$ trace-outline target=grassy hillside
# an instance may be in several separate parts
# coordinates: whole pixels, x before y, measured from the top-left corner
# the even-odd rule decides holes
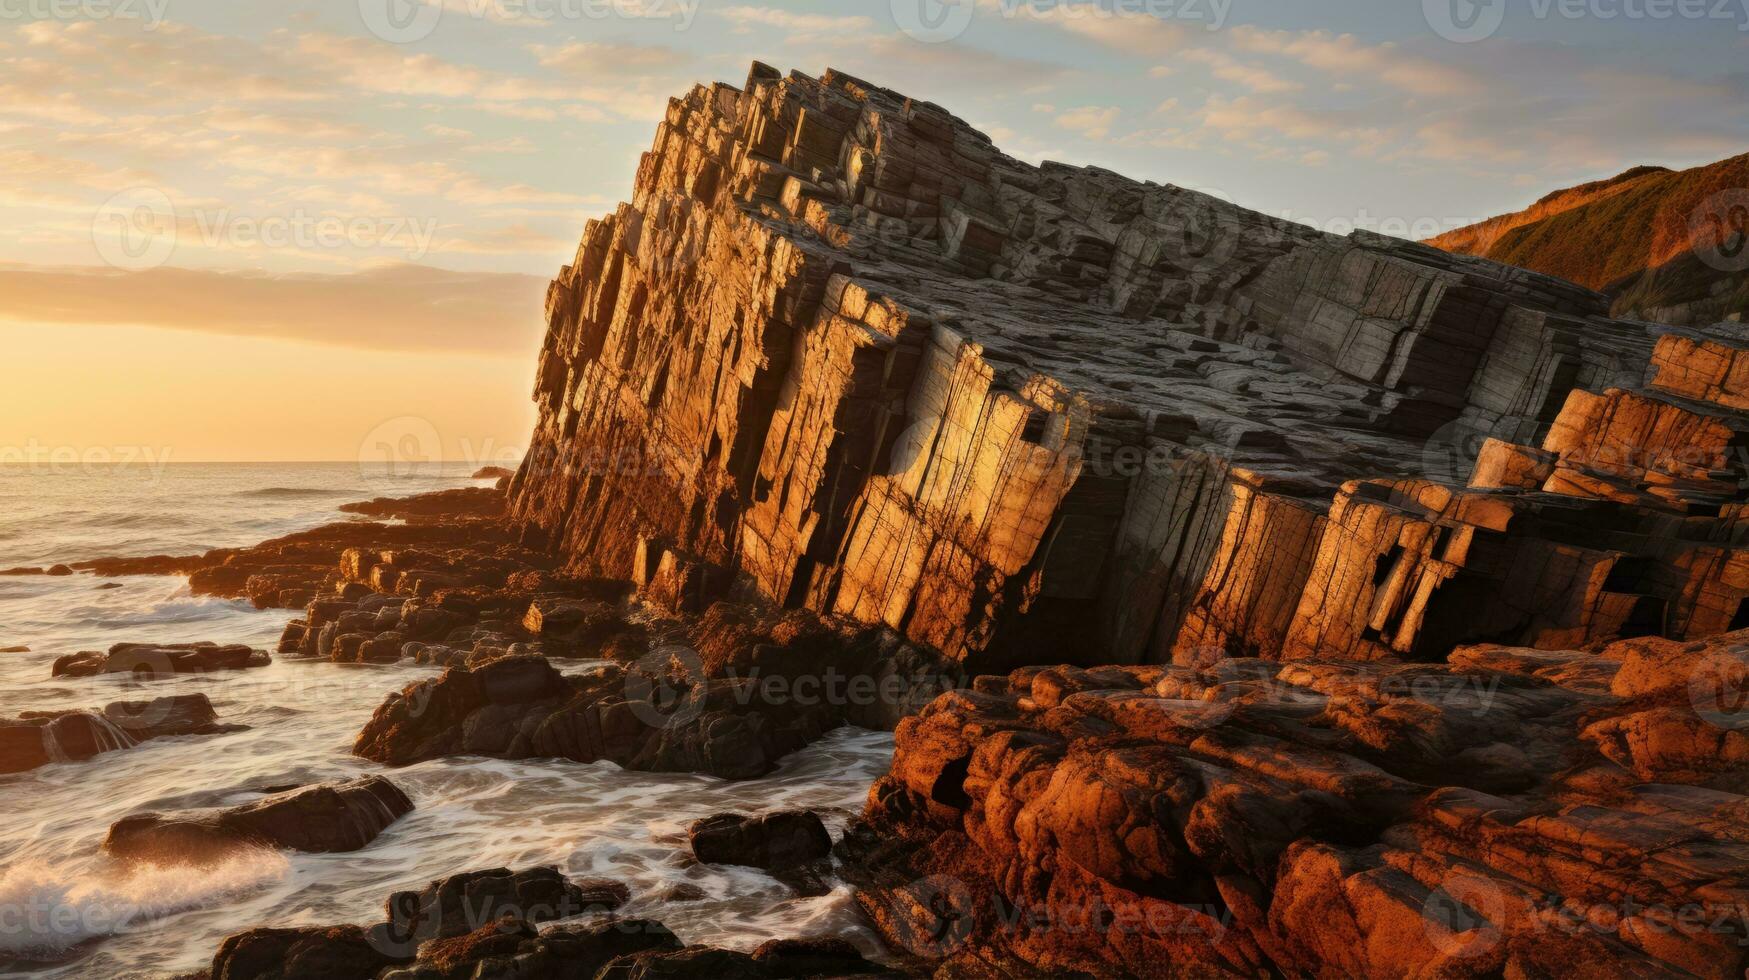
[[[1432,239],[1428,244],[1552,274],[1611,294],[1620,315],[1643,315],[1655,309],[1680,319],[1685,307],[1695,318],[1708,319],[1749,312],[1743,303],[1749,288],[1749,272],[1715,268],[1697,256],[1714,245],[1718,223],[1694,218],[1735,202],[1719,196],[1738,192],[1737,200],[1749,203],[1749,158],[1749,154],[1679,173],[1659,168],[1638,168],[1617,177],[1550,194],[1524,212],[1503,216]],[[1740,236],[1744,210],[1739,206],[1725,236]]]

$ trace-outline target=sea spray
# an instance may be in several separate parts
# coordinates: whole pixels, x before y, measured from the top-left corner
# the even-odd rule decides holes
[[[79,945],[96,938],[119,935],[175,913],[212,905],[223,899],[283,878],[289,870],[288,860],[279,852],[262,850],[243,853],[216,865],[206,867],[131,865],[124,869],[113,865],[80,873],[69,873],[43,862],[26,861],[0,872],[0,958],[51,962],[63,959]]]

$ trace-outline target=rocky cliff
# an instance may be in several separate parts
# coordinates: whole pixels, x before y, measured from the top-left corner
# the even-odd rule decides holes
[[[1678,172],[1659,167],[1637,167],[1613,178],[1553,192],[1523,211],[1503,215],[1430,239],[1429,244],[1461,254],[1475,255],[1555,275],[1608,293],[1615,313],[1674,323],[1708,324],[1749,314],[1749,154]]]
[[[1156,664],[1219,656],[1439,659],[1466,641],[1563,648],[1645,634],[1704,638],[1738,621],[1749,580],[1736,571],[1741,416],[1712,376],[1737,345],[1606,318],[1607,298],[1557,279],[1378,236],[1331,237],[1170,186],[1132,181],[1102,169],[1020,163],[943,109],[832,71],[818,78],[755,66],[743,88],[703,85],[671,103],[627,205],[588,226],[575,259],[549,288],[549,329],[534,391],[541,417],[510,499],[526,543],[560,552],[573,572],[630,578],[654,598],[684,606],[731,594],[885,625],[981,670],[1050,662]]]

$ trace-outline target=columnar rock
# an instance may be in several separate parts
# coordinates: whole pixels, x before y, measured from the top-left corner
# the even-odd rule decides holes
[[[1734,451],[1741,422],[1727,396],[1699,426],[1666,412],[1636,424],[1657,330],[1605,318],[1605,298],[1560,280],[1374,235],[1331,236],[1171,186],[1132,181],[1102,169],[1021,163],[943,109],[834,71],[817,78],[755,66],[744,86],[704,85],[671,102],[627,204],[587,227],[575,259],[552,284],[534,395],[541,417],[510,493],[510,514],[528,544],[556,551],[572,572],[631,579],[656,601],[694,610],[727,593],[882,624],[980,669],[1044,661],[1186,663],[1214,652],[1280,656],[1438,656],[1457,642],[1578,643],[1644,632],[1652,617],[1589,581],[1609,552],[1659,563],[1686,531],[1640,497],[1588,515],[1569,502],[1475,500],[1461,490],[1481,439],[1537,445],[1583,392],[1631,438],[1696,438],[1720,452]],[[1698,341],[1693,352],[1660,348],[1668,383],[1703,393],[1735,384],[1728,357]],[[1707,608],[1749,592],[1709,571]],[[1716,627],[1666,617],[1649,631],[1694,637]],[[1520,611],[1461,616],[1499,595]],[[1660,478],[1695,480],[1710,460]]]

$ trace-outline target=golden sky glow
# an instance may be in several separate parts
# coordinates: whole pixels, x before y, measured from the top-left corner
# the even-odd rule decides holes
[[[263,461],[381,459],[384,438],[396,444],[411,433],[415,445],[431,445],[431,431],[442,441],[444,458],[492,463],[518,459],[535,414],[527,397],[534,357],[340,349],[297,342],[209,335],[201,332],[121,326],[0,324],[0,349],[9,353],[0,386],[0,446],[37,455],[71,451],[100,460],[102,451],[135,452],[152,461],[187,462],[209,460]]]

